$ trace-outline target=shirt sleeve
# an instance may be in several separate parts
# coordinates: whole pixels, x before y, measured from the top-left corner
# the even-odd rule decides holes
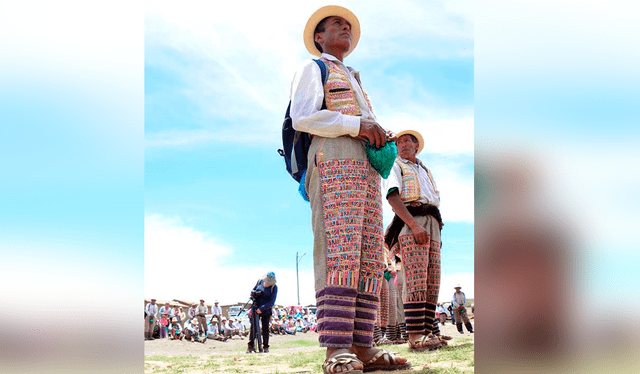
[[[395,161],[389,176],[386,180],[383,180],[384,189],[383,194],[386,197],[393,188],[397,189],[400,195],[402,191],[402,185],[401,180],[402,182],[401,169]]]
[[[360,129],[360,118],[356,116],[345,115],[341,113],[324,109],[325,110],[321,110],[324,97],[324,91],[320,69],[318,65],[312,60],[308,60],[302,68],[295,74],[291,87],[291,92],[290,97],[291,101],[290,114],[293,126],[295,130],[325,137],[333,138],[345,135],[357,136]]]

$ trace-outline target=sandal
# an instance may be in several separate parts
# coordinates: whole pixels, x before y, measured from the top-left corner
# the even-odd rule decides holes
[[[423,346],[423,344],[422,340],[418,340],[414,343],[411,342],[411,340],[408,340],[409,349],[413,352],[421,352],[427,350],[427,348]]]
[[[442,347],[442,342],[440,339],[436,338],[428,339],[425,335],[421,340],[424,347],[428,350],[434,350],[438,349]]]
[[[409,349],[414,352],[422,352],[426,350],[435,350],[441,347],[442,343],[440,339],[430,339],[426,336],[423,336],[421,339],[412,344],[410,340],[408,341],[409,345]]]
[[[402,363],[396,363],[397,357],[393,354],[387,350],[379,350],[371,359],[363,363],[364,367],[363,372],[366,372],[379,370],[388,371],[409,369],[412,365],[408,362]]]
[[[339,353],[332,357],[326,359],[322,365],[323,373],[326,374],[336,374],[335,368],[339,365],[346,366],[347,364],[356,362],[362,364],[362,361],[359,360],[355,354],[349,353]],[[362,374],[363,372],[362,370],[356,369],[349,371],[345,369],[339,373]]]

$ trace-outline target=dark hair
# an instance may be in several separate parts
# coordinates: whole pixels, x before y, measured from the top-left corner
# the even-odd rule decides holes
[[[324,18],[316,25],[313,36],[314,40],[314,45],[322,54],[323,50],[320,44],[315,41],[315,36],[317,33],[321,33],[325,31],[325,25],[327,21],[331,16],[329,16]]]

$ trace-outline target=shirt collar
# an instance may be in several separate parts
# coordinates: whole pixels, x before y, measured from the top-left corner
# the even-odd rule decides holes
[[[347,66],[341,61],[334,56],[330,54],[326,53],[323,52],[320,57],[320,58],[324,58],[333,62],[337,64],[345,66],[348,70],[354,73],[359,73],[359,72],[352,68],[348,66]]]
[[[406,163],[413,163],[413,162],[400,156],[397,157],[403,162]],[[419,159],[416,158],[416,162],[413,164],[419,165],[421,163]]]

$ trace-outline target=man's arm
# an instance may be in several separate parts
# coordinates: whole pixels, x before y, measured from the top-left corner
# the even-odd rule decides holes
[[[344,135],[358,136],[360,127],[360,118],[357,116],[344,115],[338,112],[326,110],[321,110],[324,97],[324,90],[319,66],[313,60],[308,60],[305,64],[296,74],[291,86],[291,103],[290,114],[293,126],[295,130],[326,137],[332,138]]]
[[[411,230],[415,240],[418,244],[423,245],[427,243],[428,238],[428,234],[426,230],[421,226],[409,212],[404,204],[401,199],[397,189],[388,195],[387,199],[393,210],[403,221]]]

